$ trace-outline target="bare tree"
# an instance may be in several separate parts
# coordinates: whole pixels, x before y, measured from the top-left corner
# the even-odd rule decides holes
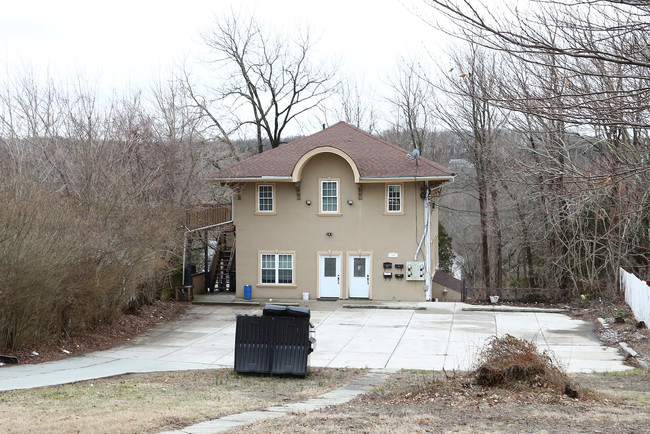
[[[407,149],[417,149],[429,158],[435,158],[433,144],[435,133],[435,126],[433,120],[433,103],[434,89],[431,82],[427,80],[428,74],[424,65],[417,60],[400,58],[398,62],[396,71],[389,81],[392,94],[386,98],[395,111],[395,120],[391,128],[393,133],[391,138]],[[408,139],[408,144],[403,141],[403,135]]]
[[[204,120],[205,111],[197,107],[188,90],[185,78],[172,72],[165,78],[160,77],[152,83],[150,101],[152,105],[151,116],[152,121],[151,128],[156,141],[166,148],[165,154],[174,156],[179,167],[175,167],[176,172],[164,174],[165,182],[182,187],[176,199],[181,202],[194,205],[208,200],[204,191],[202,194],[197,181],[203,171],[239,160],[239,154],[227,136],[213,135],[208,132],[214,124]]]
[[[583,290],[592,292],[609,291],[616,287],[619,266],[629,266],[646,277],[650,271],[649,255],[638,253],[648,249],[647,230],[636,231],[648,220],[646,185],[650,176],[650,167],[647,163],[650,125],[650,62],[648,20],[650,3],[629,0],[531,0],[524,9],[488,8],[484,2],[467,1],[425,0],[426,4],[445,16],[453,25],[432,23],[461,38],[502,53],[509,60],[511,67],[504,70],[500,84],[490,99],[492,105],[518,114],[511,116],[526,140],[521,142],[520,182],[530,186],[529,198],[537,202],[536,206],[524,206],[530,213],[529,221],[537,213],[542,231],[532,234],[539,242],[537,256],[546,266],[536,268],[547,270],[545,283],[555,283],[576,293]]]
[[[445,75],[444,81],[438,85],[447,92],[444,100],[438,103],[436,112],[444,123],[465,143],[468,157],[475,169],[475,187],[477,192],[480,218],[481,259],[483,278],[486,287],[494,285],[498,288],[503,287],[502,276],[503,265],[502,240],[498,198],[499,171],[497,159],[497,147],[507,118],[499,113],[498,108],[491,104],[490,99],[496,85],[499,69],[497,57],[486,53],[477,46],[470,46],[468,54],[453,56],[452,67]],[[491,270],[489,241],[490,235],[490,219],[495,230],[495,271]]]
[[[336,94],[331,103],[320,107],[320,123],[325,125],[333,123],[328,119],[332,118],[336,122],[343,121],[372,134],[377,133],[377,128],[378,114],[373,103],[373,91],[364,86],[359,84],[357,80],[350,78],[342,81],[338,87]]]
[[[180,228],[185,206],[193,201],[200,189],[201,152],[194,147],[196,119],[173,102],[172,89],[157,92],[157,110],[145,101],[145,91],[133,90],[108,98],[101,98],[92,82],[78,76],[74,81],[62,82],[28,71],[12,74],[0,92],[0,198],[2,202],[0,233],[0,347],[18,348],[116,320],[131,303],[159,297],[164,277],[175,267],[176,250],[182,239]]]
[[[211,61],[218,69],[223,81],[209,90],[215,95],[211,101],[204,97],[199,105],[214,120],[221,119],[210,107],[213,102],[220,108],[227,108],[232,115],[233,130],[249,127],[254,129],[258,144],[258,153],[262,152],[265,139],[273,149],[281,144],[285,128],[303,114],[319,106],[335,90],[334,72],[321,65],[315,65],[312,61],[314,45],[308,31],[292,38],[271,31],[261,26],[254,17],[242,18],[233,12],[230,16],[215,20],[214,29],[203,34],[203,40],[211,52]],[[199,97],[193,92],[195,101],[200,101]]]
[[[625,125],[649,127],[650,123],[647,114],[650,98],[650,87],[642,71],[650,68],[650,24],[647,19],[650,12],[650,4],[634,0],[530,0],[524,8],[509,8],[506,1],[502,9],[495,10],[482,1],[423,0],[427,4],[450,20],[451,25],[441,24],[433,18],[427,19],[434,25],[456,36],[489,49],[502,52],[520,60],[518,67],[534,69],[538,66],[544,67],[552,56],[555,75],[538,77],[528,81],[524,96],[517,87],[495,99],[494,103],[501,102],[509,108],[547,118],[559,119],[576,124],[607,125],[620,126],[621,116],[626,118]],[[593,86],[591,79],[615,78],[621,85],[613,87]],[[557,82],[564,88],[563,92],[550,96],[545,91],[549,82]],[[633,95],[637,104],[620,104]],[[612,117],[610,103],[615,103],[618,116]],[[643,86],[634,85],[640,79],[646,82]]]

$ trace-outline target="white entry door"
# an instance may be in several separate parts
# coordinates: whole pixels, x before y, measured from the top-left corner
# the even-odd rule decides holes
[[[340,274],[341,266],[341,255],[319,255],[319,298],[341,298],[340,284],[341,278]]]
[[[352,298],[370,298],[370,255],[352,255],[348,258],[350,259],[349,268],[349,296]]]

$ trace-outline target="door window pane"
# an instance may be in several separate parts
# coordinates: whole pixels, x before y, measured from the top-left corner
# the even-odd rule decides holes
[[[324,277],[336,277],[336,262],[337,262],[336,258],[324,258]]]
[[[353,276],[356,277],[366,277],[366,262],[365,258],[353,258]]]

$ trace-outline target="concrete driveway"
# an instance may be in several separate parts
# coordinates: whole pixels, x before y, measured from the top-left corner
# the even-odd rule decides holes
[[[470,306],[460,303],[395,303],[374,308],[365,308],[361,305],[346,307],[342,303],[308,302],[316,330],[317,347],[310,357],[310,367],[348,367],[390,369],[462,370],[471,369],[478,352],[490,336],[508,334],[534,341],[540,350],[551,350],[568,372],[617,371],[631,368],[623,364],[624,358],[617,350],[601,345],[594,333],[594,324],[572,319],[562,313],[495,311],[464,311]],[[48,363],[32,365],[6,366],[0,369],[0,391],[59,384],[129,373],[234,367],[235,315],[240,314],[261,314],[261,307],[192,305],[182,320],[163,324],[121,346],[108,350]]]

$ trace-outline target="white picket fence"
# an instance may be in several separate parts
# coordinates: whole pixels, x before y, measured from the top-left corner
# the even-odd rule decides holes
[[[621,268],[620,271],[620,281],[621,291],[625,291],[625,300],[632,310],[637,321],[643,321],[650,326],[650,287],[643,281],[638,278],[633,274],[627,272]]]

